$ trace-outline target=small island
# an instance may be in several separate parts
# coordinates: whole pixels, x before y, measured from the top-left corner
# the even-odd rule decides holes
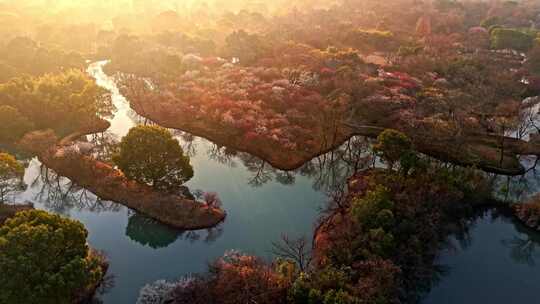
[[[113,201],[124,205],[160,222],[175,228],[191,230],[214,227],[225,219],[226,213],[217,207],[195,201],[180,195],[165,192],[128,178],[119,170],[108,164],[97,160],[90,156],[82,154],[75,149],[73,140],[80,137],[80,133],[66,137],[57,144],[52,132],[36,131],[25,135],[21,141],[21,146],[26,150],[37,154],[41,162],[58,174],[69,178],[81,186],[89,190],[103,199]],[[36,143],[51,143],[52,145],[43,149],[43,144]],[[41,150],[34,150],[39,146]]]

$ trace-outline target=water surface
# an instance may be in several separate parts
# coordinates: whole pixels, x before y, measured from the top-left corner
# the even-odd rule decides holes
[[[450,238],[454,246],[442,252],[437,262],[445,268],[440,281],[424,299],[423,304],[471,304],[484,303],[497,304],[520,303],[540,303],[537,289],[540,278],[540,233],[533,232],[509,217],[496,215],[495,211],[490,211],[473,221],[467,239],[459,241],[454,238]]]

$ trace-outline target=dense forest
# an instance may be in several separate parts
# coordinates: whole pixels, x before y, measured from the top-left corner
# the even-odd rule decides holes
[[[510,1],[412,0],[307,0],[266,2],[245,0],[118,0],[114,1],[0,0],[0,304],[66,303],[209,304],[285,303],[298,304],[371,304],[422,303],[444,276],[438,263],[450,240],[466,241],[473,222],[489,213],[514,222],[521,234],[534,235],[540,228],[540,190],[536,170],[540,141],[540,2],[533,0]],[[285,214],[299,222],[308,211],[298,203],[309,193],[322,198],[315,216],[307,218],[309,234],[287,226]],[[160,261],[157,253],[177,248],[184,241],[197,250],[189,260],[179,258]],[[514,244],[512,258],[530,261],[539,242]],[[235,204],[231,199],[258,200],[253,191],[265,191],[270,206]],[[123,237],[114,240],[111,216],[120,212],[119,220],[127,223]],[[178,272],[168,264],[189,265],[198,256],[206,261]],[[306,180],[309,188],[292,199],[283,199],[285,191],[301,190]],[[197,143],[209,148],[206,154],[196,152]],[[145,266],[143,275],[125,270]],[[203,245],[199,244],[203,230],[207,235]],[[251,243],[254,236],[265,245]],[[272,217],[277,225],[264,224]]]

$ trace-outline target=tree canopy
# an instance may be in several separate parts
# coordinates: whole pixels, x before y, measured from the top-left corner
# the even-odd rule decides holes
[[[388,163],[390,168],[392,168],[396,162],[400,161],[404,157],[412,150],[412,143],[410,139],[404,134],[398,131],[390,129],[387,129],[379,135],[377,139],[377,143],[374,145],[373,149],[384,161]]]
[[[22,136],[33,128],[33,124],[28,118],[24,116],[15,108],[11,106],[4,105],[0,107],[0,121],[2,122],[0,125],[0,142],[14,142],[21,138]]]
[[[493,49],[512,49],[520,51],[526,51],[530,49],[533,45],[535,37],[535,33],[528,33],[517,29],[505,28],[494,28],[491,33],[491,41]]]
[[[19,132],[23,125],[28,128],[28,122],[32,123],[35,129],[52,129],[59,135],[65,135],[92,125],[98,118],[108,115],[112,109],[112,105],[109,93],[104,89],[98,86],[93,79],[83,72],[78,70],[70,70],[59,74],[49,74],[38,77],[27,77],[15,78],[4,84],[0,84],[0,105],[2,109],[16,115],[17,120],[9,123],[17,123]]]
[[[46,48],[39,45],[39,43],[27,37],[15,37],[6,43],[3,47],[0,45],[0,71],[6,71],[12,76],[25,74],[37,76],[47,73],[59,72],[63,70],[74,68],[83,68],[85,65],[85,60],[79,53],[73,52],[68,52],[55,48]],[[0,81],[9,79],[5,75],[1,75]]]
[[[131,129],[127,135],[123,138],[120,144],[120,152],[113,157],[114,162],[127,177],[134,180],[151,186],[158,189],[168,191],[175,191],[184,183],[193,177],[193,168],[191,167],[189,157],[184,155],[183,151],[179,143],[168,130],[155,126],[138,126]]]
[[[86,242],[87,232],[83,225],[79,222],[42,211],[33,210],[19,213],[0,227],[0,268],[2,272],[0,279],[0,303],[53,304],[68,304],[73,303],[74,298],[91,286],[96,284],[102,278],[102,270],[98,258],[90,254],[89,248]]]

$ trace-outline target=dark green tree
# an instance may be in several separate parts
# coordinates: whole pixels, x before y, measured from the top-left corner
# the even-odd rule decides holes
[[[99,258],[91,253],[86,241],[87,231],[81,223],[73,220],[50,214],[44,211],[32,210],[19,213],[5,223],[0,229],[0,303],[51,304],[71,304],[75,299],[97,283],[102,278],[102,269]]]
[[[384,161],[387,163],[390,169],[393,169],[395,164],[403,160],[407,161],[403,163],[410,163],[411,152],[413,151],[412,147],[412,143],[410,139],[404,134],[398,131],[392,129],[388,129],[379,134],[377,139],[377,143],[373,147],[374,152]],[[407,168],[407,170],[411,168]]]
[[[74,70],[69,70],[58,74],[49,74],[39,77],[27,77],[15,78],[4,84],[0,84],[0,106],[8,106],[17,109],[19,113],[33,123],[35,129],[52,129],[59,135],[66,135],[76,131],[85,130],[91,127],[102,117],[109,115],[113,107],[111,101],[110,94],[104,89],[98,86],[94,80],[82,71]]]
[[[491,42],[492,48],[497,49],[513,49],[519,51],[528,51],[533,45],[535,37],[534,33],[528,33],[517,29],[505,28],[495,28],[491,33]]]
[[[179,143],[168,130],[155,126],[138,126],[131,129],[127,135],[123,138],[120,144],[118,153],[112,159],[122,172],[129,178],[138,182],[147,184],[159,190],[172,191],[178,190],[181,185],[193,177],[193,168],[191,167],[189,157],[184,155],[183,151]]]
[[[33,125],[31,121],[20,113],[16,108],[9,106],[3,105],[5,106],[0,106],[0,121],[2,122],[0,125],[0,142],[5,143],[12,143],[16,141],[33,128]]]
[[[225,44],[223,52],[225,57],[236,58],[240,59],[240,64],[247,65],[254,63],[263,56],[268,49],[268,45],[262,37],[257,34],[251,34],[243,30],[235,31],[226,37]]]

